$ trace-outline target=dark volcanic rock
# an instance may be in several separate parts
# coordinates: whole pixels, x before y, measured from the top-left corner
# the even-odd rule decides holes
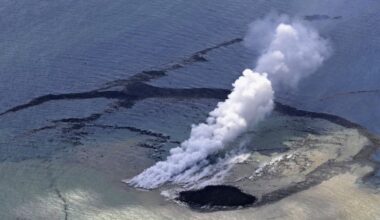
[[[223,185],[216,185],[214,186],[206,186],[205,188],[198,190],[186,191],[180,192],[178,199],[179,200],[188,204],[192,208],[208,210],[219,210],[235,208],[240,207],[245,207],[253,204],[257,200],[254,196],[244,193],[239,189],[235,187],[231,186]]]

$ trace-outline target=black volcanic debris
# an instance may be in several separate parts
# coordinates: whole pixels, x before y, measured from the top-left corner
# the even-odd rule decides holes
[[[319,101],[324,101],[326,100],[338,98],[351,95],[355,95],[370,94],[376,94],[380,93],[380,89],[373,89],[371,90],[359,90],[353,91],[341,92],[333,94],[332,94],[319,98]]]
[[[192,208],[212,211],[215,210],[222,210],[240,207],[246,207],[251,205],[255,203],[257,199],[253,196],[249,194],[244,193],[239,189],[233,186],[225,185],[210,185],[198,190],[184,191],[180,192],[179,195],[178,200],[187,204]]]
[[[161,140],[164,142],[169,140],[170,138],[170,136],[160,133],[148,130],[145,130],[130,126],[120,126],[112,125],[94,124],[89,124],[88,127],[96,127],[106,129],[113,129],[120,130],[124,129],[141,134],[142,135],[151,136]]]
[[[161,143],[169,142],[172,143],[180,143],[176,141],[172,141],[170,136],[165,134],[160,133],[149,130],[146,130],[130,126],[122,126],[114,125],[98,124],[84,123],[85,119],[87,119],[91,117],[88,117],[81,120],[75,117],[73,121],[70,117],[70,119],[65,119],[52,121],[56,124],[52,125],[46,126],[40,128],[34,129],[27,133],[31,134],[46,130],[53,129],[61,128],[61,130],[64,136],[62,138],[66,137],[66,143],[69,140],[76,141],[76,145],[82,144],[78,141],[82,138],[90,133],[82,130],[82,129],[91,127],[104,129],[123,130],[127,130],[147,136],[154,138],[154,142]],[[143,147],[150,145],[150,148],[156,148],[158,147],[151,144],[145,144],[147,145],[140,145]],[[67,126],[59,127],[62,122],[69,122]],[[90,122],[93,120],[89,120],[85,122]]]
[[[255,207],[264,205],[272,203],[280,200],[295,193],[305,190],[317,185],[326,180],[327,180],[340,173],[342,173],[350,169],[349,165],[346,164],[348,163],[329,160],[318,167],[318,168],[306,175],[305,180],[298,182],[294,183],[287,187],[279,189],[263,195],[262,196],[259,201],[254,204]]]
[[[106,86],[102,88],[102,90],[107,89],[114,87],[120,86],[124,86],[138,82],[148,82],[154,79],[156,79],[167,75],[168,72],[175,70],[180,69],[198,62],[206,62],[207,60],[206,56],[208,52],[224,47],[227,47],[234,44],[239,43],[244,39],[241,38],[236,38],[229,41],[226,41],[220,44],[199,51],[194,53],[189,57],[183,59],[178,62],[169,63],[160,68],[149,70],[145,70],[132,76],[127,79],[113,81],[106,84]]]
[[[318,14],[314,14],[316,15],[308,15],[304,16],[304,19],[310,21],[314,21],[327,20],[331,19],[335,20],[340,19],[343,17],[341,16],[336,16],[332,17],[328,15]]]
[[[339,161],[329,160],[310,173],[306,175],[305,180],[293,184],[287,187],[279,189],[263,195],[258,199],[251,195],[253,197],[240,197],[242,192],[236,188],[228,186],[208,186],[200,190],[186,191],[180,193],[177,199],[187,204],[192,208],[204,211],[213,211],[230,209],[238,207],[257,207],[275,202],[295,193],[308,189],[313,186],[317,185],[326,180],[340,173],[347,172],[350,168],[349,163]],[[360,133],[368,138],[372,144],[362,149],[354,158],[357,161],[362,161],[362,158],[369,158],[380,145],[380,140],[374,136],[358,124],[349,121],[341,117],[324,113],[320,113],[300,110],[296,108],[277,102],[275,102],[275,111],[291,116],[323,119],[347,128],[356,128]],[[372,184],[379,185],[379,179],[376,172],[373,172],[362,179],[372,181]],[[244,201],[253,201],[254,202],[245,204]],[[235,205],[241,202],[241,205]]]
[[[87,117],[79,118],[66,118],[58,120],[53,120],[52,122],[56,123],[58,122],[75,123],[85,123],[89,122],[94,121],[101,117],[101,114],[99,113],[94,113]]]
[[[242,38],[236,38],[217,45],[198,51],[179,61],[167,64],[162,67],[142,71],[128,78],[109,82],[102,87],[94,90],[76,93],[54,94],[48,94],[37,97],[23,104],[18,105],[0,113],[0,117],[6,115],[54,101],[73,100],[81,100],[99,98],[110,99],[114,101],[113,105],[109,108],[82,118],[64,118],[50,121],[51,124],[27,131],[31,134],[52,129],[60,129],[63,141],[74,146],[82,144],[81,140],[89,134],[87,129],[92,127],[101,129],[126,130],[151,137],[146,143],[139,143],[139,147],[150,149],[158,154],[151,154],[158,159],[162,154],[164,144],[180,144],[179,141],[171,140],[171,136],[154,131],[146,130],[130,126],[100,124],[95,122],[105,114],[109,114],[121,108],[129,109],[139,101],[150,98],[196,98],[225,99],[230,92],[226,89],[206,88],[193,88],[187,89],[158,87],[147,84],[151,80],[166,76],[171,71],[176,70],[198,62],[207,62],[207,52],[241,42]],[[259,199],[252,195],[245,193],[233,186],[223,185],[207,186],[201,189],[180,192],[177,199],[195,209],[207,211],[226,210],[241,207],[259,206],[277,201],[290,195],[316,185],[340,172],[349,169],[344,164],[328,161],[313,172],[307,175],[305,180],[261,196]],[[275,111],[291,116],[314,118],[324,119],[347,128],[357,128],[373,141],[373,137],[359,125],[338,116],[301,110],[275,101]],[[308,15],[303,18],[308,21],[331,19],[339,19],[341,16],[333,17],[326,15]],[[290,150],[286,147],[258,149],[262,154]],[[58,188],[54,188],[57,195],[62,201],[66,220],[68,215],[67,213],[68,205]],[[365,148],[354,159],[368,158],[374,148]],[[36,150],[30,151],[39,153],[52,152],[50,144],[48,150],[41,149],[41,152]],[[366,92],[380,92],[377,90],[351,92],[347,94],[358,94]],[[30,159],[35,154],[28,154],[19,160]],[[368,178],[376,176],[373,172]],[[306,131],[309,133],[314,131]]]
[[[275,102],[275,111],[285,114],[289,116],[307,117],[310,118],[319,118],[324,119],[328,121],[342,126],[348,128],[356,128],[358,129],[363,128],[360,125],[350,121],[341,117],[325,113],[321,113],[302,110],[283,104],[279,102]]]
[[[260,148],[254,149],[254,151],[259,152],[264,155],[270,155],[275,152],[279,153],[284,152],[286,152],[290,150],[290,148],[285,146],[281,146],[279,147],[264,148]]]
[[[101,98],[115,99],[120,98],[126,98],[126,95],[119,91],[99,91],[93,90],[95,91],[91,91],[79,93],[54,94],[50,94],[41,96],[34,99],[33,99],[27,103],[16,106],[5,111],[1,113],[0,112],[0,116],[13,112],[15,112],[46,103],[51,101],[66,100],[86,99]]]
[[[214,98],[213,95],[217,98],[221,97],[220,92],[225,93],[227,92],[224,90],[217,90],[215,95],[214,89],[205,88],[203,89],[172,89],[156,87],[145,84],[144,82],[149,82],[150,80],[162,77],[166,75],[168,71],[179,69],[197,62],[202,62],[207,61],[204,56],[209,52],[216,49],[229,46],[233,44],[241,42],[242,38],[236,38],[203,50],[196,52],[189,57],[177,62],[169,64],[159,69],[153,70],[144,70],[132,76],[126,80],[118,80],[107,83],[105,87],[94,90],[79,93],[49,94],[35,98],[28,102],[11,108],[1,113],[0,116],[10,113],[15,112],[46,103],[51,101],[85,99],[102,98],[124,100],[129,100],[129,103],[143,98],[164,96],[167,97],[174,97],[179,96],[182,98],[207,98]],[[119,90],[121,86],[123,89]]]
[[[60,131],[63,142],[68,143],[72,146],[81,145],[81,141],[88,135],[91,127],[103,129],[126,130],[151,137],[146,143],[140,143],[138,147],[147,148],[153,151],[153,158],[160,159],[165,144],[180,144],[179,141],[171,140],[170,136],[154,131],[146,130],[130,126],[110,125],[97,123],[102,116],[116,111],[121,108],[128,109],[139,101],[150,98],[183,98],[188,99],[207,98],[224,100],[230,92],[226,89],[206,88],[192,88],[188,89],[178,88],[165,88],[153,86],[148,84],[151,80],[166,76],[171,71],[179,69],[198,62],[208,62],[207,53],[214,50],[241,42],[242,38],[236,38],[196,52],[177,62],[170,63],[161,67],[142,71],[126,79],[117,80],[107,83],[103,87],[90,91],[60,94],[48,94],[37,97],[23,104],[17,105],[1,113],[0,117],[11,113],[15,113],[53,101],[72,100],[80,100],[102,98],[113,100],[112,105],[108,108],[81,118],[65,118],[49,121],[51,124],[27,131],[31,134],[54,129]],[[180,192],[177,199],[187,204],[194,209],[207,210],[222,210],[240,207],[258,206],[276,201],[294,193],[301,191],[332,177],[337,167],[343,171],[349,169],[343,165],[334,162],[327,162],[308,175],[305,180],[285,188],[260,196],[259,201],[255,196],[247,194],[235,187],[226,185],[208,186],[202,189]],[[356,128],[372,141],[374,137],[359,125],[338,116],[301,110],[275,101],[275,111],[291,116],[323,119],[347,128]],[[52,150],[52,144],[47,148],[39,147],[38,151],[34,149],[26,155],[22,155],[19,160],[29,159],[38,155],[49,155],[56,150]],[[303,18],[307,20],[339,19],[341,17],[332,17],[325,15],[310,15]],[[333,98],[338,96],[365,93],[378,93],[380,90],[369,90],[367,91],[359,91],[337,94],[331,97],[325,97],[325,99]],[[363,149],[354,159],[367,158],[371,154],[374,148]],[[256,149],[264,154],[276,151],[288,151],[287,147],[276,148]],[[57,150],[64,150],[68,146],[57,146]],[[367,178],[374,177],[374,173]],[[308,129],[308,133],[314,132]],[[58,197],[60,192],[56,190]],[[61,200],[65,203],[63,196]]]

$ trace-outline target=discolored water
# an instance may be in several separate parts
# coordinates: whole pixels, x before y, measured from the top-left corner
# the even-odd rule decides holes
[[[4,0],[0,5],[0,154],[0,219],[257,219],[379,219],[378,170],[378,139],[380,119],[378,62],[380,42],[377,13],[380,7],[377,1],[286,1],[183,1],[179,0],[147,1],[69,1],[65,0],[43,1],[18,1]],[[204,184],[221,182],[233,185],[260,198],[255,207],[227,212],[200,213],[171,200],[182,187],[170,184],[154,191],[144,191],[131,188],[120,181],[134,176],[157,161],[166,157],[168,150],[187,138],[191,125],[203,121],[218,102],[226,97],[233,82],[244,68],[253,66],[258,54],[245,49],[241,41],[250,22],[267,14],[273,10],[308,20],[332,43],[333,55],[314,75],[302,82],[296,91],[282,91],[276,94],[278,102],[314,112],[300,111],[277,103],[276,111],[268,120],[242,137],[245,142],[244,161],[235,163],[221,179],[202,180]]]

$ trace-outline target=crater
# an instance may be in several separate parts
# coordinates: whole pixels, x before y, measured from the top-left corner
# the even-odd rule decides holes
[[[257,201],[256,197],[249,194],[243,192],[236,187],[227,185],[210,185],[200,189],[196,190],[184,191],[180,192],[179,195],[178,200],[188,204],[191,208],[201,210],[208,211],[212,211],[227,210],[236,208],[247,207],[253,204]]]

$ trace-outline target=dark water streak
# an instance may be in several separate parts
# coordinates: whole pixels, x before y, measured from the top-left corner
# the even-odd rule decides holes
[[[66,118],[50,121],[51,125],[49,125],[31,130],[32,133],[50,129],[54,129],[63,124],[69,125],[63,129],[64,133],[71,133],[75,131],[78,136],[74,136],[74,141],[78,141],[87,133],[76,131],[86,127],[97,127],[105,129],[125,129],[145,135],[153,136],[164,141],[168,141],[170,137],[160,133],[127,126],[123,126],[103,125],[94,123],[103,115],[115,111],[119,108],[130,108],[137,102],[149,98],[179,98],[190,99],[207,98],[224,100],[230,92],[226,89],[204,88],[191,88],[187,89],[175,88],[165,88],[148,85],[147,82],[165,76],[171,71],[199,62],[207,62],[206,56],[208,52],[222,47],[226,47],[241,42],[242,38],[236,38],[194,53],[189,57],[157,69],[142,71],[125,80],[118,80],[110,82],[98,89],[79,93],[49,94],[37,97],[26,103],[15,106],[1,113],[0,116],[18,112],[29,108],[36,107],[48,102],[66,100],[81,100],[101,98],[115,100],[115,106],[111,109],[106,109],[102,112],[94,113],[89,116],[81,118]],[[353,128],[358,129],[360,133],[367,137],[371,142],[368,146],[362,149],[354,158],[353,160],[379,168],[379,165],[369,160],[371,156],[378,147],[380,142],[376,136],[360,125],[338,116],[325,113],[313,112],[297,109],[279,102],[275,102],[275,111],[291,116],[323,119],[347,128]],[[283,189],[278,190],[262,196],[254,206],[259,206],[277,201],[294,193],[304,190],[336,175],[337,171],[342,172],[348,169],[347,164],[341,164],[338,162],[328,161],[307,176],[306,180]],[[365,177],[369,179],[375,174],[370,173]]]

